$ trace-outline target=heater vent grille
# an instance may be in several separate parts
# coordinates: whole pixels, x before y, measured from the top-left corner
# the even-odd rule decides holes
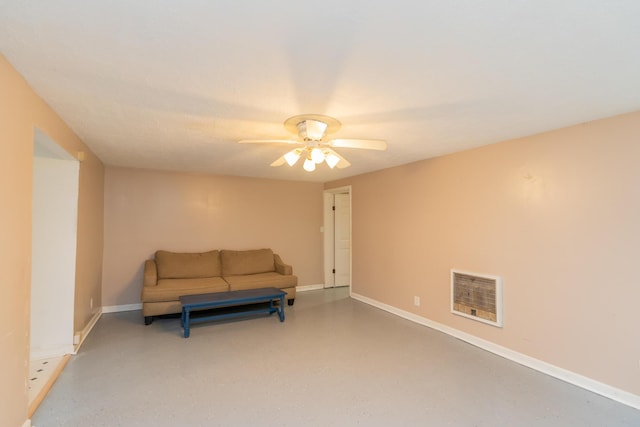
[[[451,312],[466,317],[496,326],[502,327],[502,280],[499,276],[484,275],[456,270],[451,270]]]

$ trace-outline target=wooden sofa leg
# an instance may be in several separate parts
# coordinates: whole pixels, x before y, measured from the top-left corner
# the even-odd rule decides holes
[[[288,306],[293,306],[294,304],[295,298],[291,299],[289,299],[287,300]]]
[[[144,319],[144,324],[146,325],[150,325],[153,321],[153,316],[145,316]]]

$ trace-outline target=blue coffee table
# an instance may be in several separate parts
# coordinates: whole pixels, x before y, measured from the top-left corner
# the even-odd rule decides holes
[[[181,321],[184,331],[184,338],[190,337],[190,325],[193,323],[199,323],[207,321],[243,316],[256,313],[267,313],[272,314],[278,312],[281,323],[285,320],[284,309],[284,301],[286,292],[276,288],[271,287],[267,288],[263,288],[214,293],[201,294],[182,296],[179,298],[182,305],[182,314]],[[235,306],[241,305],[247,305],[246,310],[237,311],[226,313],[195,317],[190,316],[192,311]],[[268,307],[253,305],[255,306],[248,305],[261,302],[270,302]],[[280,300],[279,307],[274,306],[274,301]]]

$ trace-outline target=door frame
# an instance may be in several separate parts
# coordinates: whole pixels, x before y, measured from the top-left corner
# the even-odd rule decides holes
[[[324,261],[323,265],[324,279],[324,288],[329,288],[334,287],[334,277],[332,272],[335,249],[335,227],[334,218],[332,214],[333,198],[334,194],[348,194],[350,202],[349,207],[349,235],[350,239],[349,248],[349,263],[350,267],[349,276],[349,294],[351,294],[352,284],[352,252],[353,248],[352,241],[352,185],[329,189],[325,189],[323,193],[323,233]]]

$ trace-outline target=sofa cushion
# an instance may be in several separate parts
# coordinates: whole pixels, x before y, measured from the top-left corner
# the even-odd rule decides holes
[[[275,287],[280,289],[291,288],[297,286],[297,276],[289,275],[282,275],[275,272],[257,273],[256,274],[233,276],[225,276],[224,278],[229,284],[229,288],[231,291],[236,290],[241,290],[268,287]]]
[[[257,250],[246,250],[242,251],[226,250],[220,251],[220,255],[222,264],[222,276],[232,276],[271,272],[275,271],[275,266],[273,252],[271,249],[259,249]]]
[[[225,292],[229,290],[229,284],[219,277],[210,277],[208,278],[167,279],[162,279],[158,280],[157,286],[147,287],[143,287],[142,294],[142,300],[145,302],[156,302],[177,301],[180,296],[206,293],[221,292]]]
[[[220,255],[218,250],[208,251],[210,252],[196,253],[176,253],[165,251],[157,251],[155,255],[155,260],[157,265],[158,279],[165,279],[202,278],[221,276]]]

